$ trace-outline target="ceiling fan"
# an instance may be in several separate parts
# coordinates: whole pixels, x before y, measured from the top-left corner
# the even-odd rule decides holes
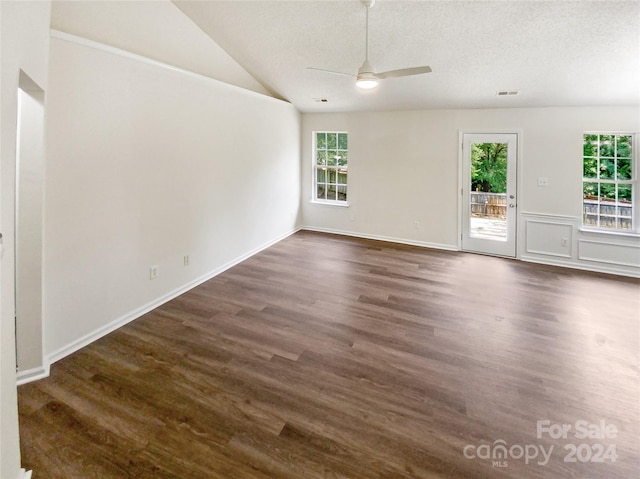
[[[360,0],[366,9],[365,53],[365,59],[362,65],[359,69],[357,75],[333,71],[311,67],[307,69],[320,71],[328,73],[356,77],[356,84],[359,88],[366,89],[370,89],[375,88],[378,84],[379,80],[390,78],[402,77],[432,72],[432,69],[428,66],[423,66],[408,68],[376,73],[368,58],[369,34],[369,10],[374,4],[376,0]]]

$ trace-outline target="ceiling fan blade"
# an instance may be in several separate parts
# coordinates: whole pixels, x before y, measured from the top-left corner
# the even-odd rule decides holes
[[[390,71],[378,73],[376,75],[377,78],[381,79],[401,77],[427,73],[431,72],[433,70],[428,66],[420,66],[422,67],[417,67],[401,69]]]
[[[347,73],[339,72],[328,70],[312,67],[307,67],[308,70],[313,70],[322,72],[327,73],[340,75],[352,77],[356,77],[356,75],[351,74]]]

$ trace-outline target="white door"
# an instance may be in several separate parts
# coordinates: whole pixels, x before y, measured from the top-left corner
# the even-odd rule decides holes
[[[462,144],[462,181],[461,188],[462,250],[509,257],[516,257],[517,192],[516,188],[517,146],[517,133],[503,134],[470,134],[464,133]]]

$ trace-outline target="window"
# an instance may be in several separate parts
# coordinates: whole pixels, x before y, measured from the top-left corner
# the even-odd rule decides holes
[[[348,134],[344,132],[314,132],[314,201],[346,204],[347,200],[348,151]]]
[[[596,228],[606,230],[633,231],[636,226],[634,222],[635,182],[636,175],[634,163],[633,134],[610,134],[586,133],[583,138],[583,226],[590,228]]]

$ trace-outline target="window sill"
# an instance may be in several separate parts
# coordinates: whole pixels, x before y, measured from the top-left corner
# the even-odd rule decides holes
[[[330,201],[314,200],[309,201],[313,204],[328,206],[346,207],[350,207],[349,206],[348,202],[340,201]]]
[[[581,233],[592,234],[601,234],[605,235],[623,237],[636,238],[640,238],[640,233],[636,232],[628,232],[616,230],[609,230],[589,228],[585,227],[582,227],[578,229]]]

